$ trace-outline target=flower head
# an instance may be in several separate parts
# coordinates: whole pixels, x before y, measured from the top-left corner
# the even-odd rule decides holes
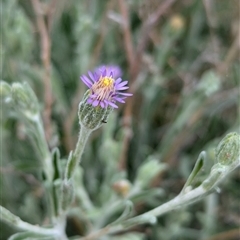
[[[88,98],[87,103],[95,107],[100,105],[102,108],[106,108],[110,106],[114,108],[118,108],[115,102],[125,103],[124,99],[133,94],[129,93],[124,93],[120,91],[130,88],[127,85],[128,81],[122,81],[120,68],[116,66],[102,66],[98,68],[93,72],[88,71],[88,75],[82,75],[81,78],[84,84],[90,88],[90,93]]]

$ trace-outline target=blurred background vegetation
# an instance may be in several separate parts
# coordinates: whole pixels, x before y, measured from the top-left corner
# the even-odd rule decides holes
[[[139,214],[169,200],[179,193],[201,150],[207,150],[207,162],[198,181],[204,179],[214,161],[214,149],[222,137],[230,131],[239,131],[239,86],[240,78],[239,61],[240,37],[239,0],[233,0],[95,0],[81,1],[51,0],[2,0],[1,5],[1,39],[3,46],[1,50],[2,69],[1,78],[11,84],[15,82],[27,82],[33,89],[39,100],[49,148],[59,147],[62,159],[66,159],[70,150],[74,149],[79,130],[77,115],[78,104],[86,89],[79,76],[101,65],[119,65],[123,72],[123,79],[129,80],[130,90],[135,95],[112,114],[107,124],[90,137],[82,160],[83,178],[79,167],[79,175],[76,182],[85,186],[85,202],[78,201],[78,193],[74,203],[75,207],[81,206],[83,210],[94,208],[105,209],[109,201],[118,197],[117,193],[121,194],[121,180],[126,179],[133,184],[138,178],[142,189],[147,192],[134,200],[135,212]],[[11,103],[3,103],[1,110],[1,160],[0,203],[24,220],[34,224],[48,223],[47,209],[44,189],[41,184],[39,155],[33,148],[24,124],[13,109]],[[203,201],[159,218],[157,224],[153,226],[148,225],[138,226],[125,234],[111,239],[178,240],[198,239],[211,240],[223,240],[239,239],[240,212],[239,171],[235,171],[222,185],[218,192],[209,196]],[[88,223],[82,214],[71,214],[68,220],[67,231],[69,235],[85,235]],[[0,239],[4,240],[16,230],[1,222]],[[99,227],[105,226],[114,216],[101,218],[95,225]],[[140,166],[150,163],[141,174]]]

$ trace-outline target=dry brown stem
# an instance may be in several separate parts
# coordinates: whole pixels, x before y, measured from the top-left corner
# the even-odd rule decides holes
[[[240,47],[240,28],[239,28],[236,36],[232,44],[227,53],[223,63],[220,64],[218,68],[220,74],[222,75],[226,74],[229,68],[229,67],[232,63],[238,56],[239,59]],[[239,23],[240,25],[240,20]]]
[[[240,230],[238,227],[237,229],[233,229],[222,233],[220,233],[211,237],[205,240],[227,240],[225,239],[230,240],[236,240],[240,239]]]
[[[47,21],[48,27],[49,32],[52,27],[54,16],[55,11],[57,7],[57,4],[58,0],[52,0],[49,5],[47,11],[48,23]]]
[[[122,17],[123,21],[122,27],[123,33],[125,51],[127,56],[128,66],[129,64],[130,85],[135,80],[133,75],[134,67],[134,62],[135,54],[133,46],[132,38],[131,34],[129,16],[129,12],[127,4],[125,0],[119,0],[118,2],[120,10],[120,13]],[[124,125],[124,134],[123,147],[120,158],[119,163],[119,168],[123,170],[126,168],[126,160],[129,142],[132,137],[131,124],[131,113],[129,110],[131,111],[132,107],[132,101],[130,98],[126,106],[123,125]]]
[[[99,237],[106,235],[109,231],[110,227],[108,226],[94,233],[92,233],[87,236],[81,238],[78,240],[92,240],[99,239]]]
[[[49,144],[52,135],[51,120],[52,105],[53,99],[52,95],[51,76],[51,39],[49,34],[50,30],[49,28],[51,24],[50,24],[48,28],[47,24],[44,19],[44,12],[40,1],[38,0],[31,0],[32,4],[36,17],[36,21],[38,32],[39,30],[41,49],[41,58],[44,68],[43,84],[44,86],[44,101],[45,107],[43,115],[45,134],[46,139]],[[52,0],[52,1],[49,6],[48,16],[49,23],[51,23],[54,10],[54,8],[56,5],[57,0]]]
[[[132,70],[134,62],[134,54],[135,56],[134,50],[131,31],[130,27],[129,14],[129,12],[128,7],[125,0],[118,0],[118,3],[120,10],[121,15],[123,20],[122,25],[123,35],[124,45],[128,63],[130,70],[130,74],[132,71]]]

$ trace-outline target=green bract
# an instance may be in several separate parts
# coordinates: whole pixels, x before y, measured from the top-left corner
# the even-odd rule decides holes
[[[89,91],[87,91],[84,95],[82,100],[79,105],[79,112],[78,110],[79,121],[80,125],[90,130],[95,130],[99,128],[105,123],[106,123],[109,115],[113,108],[109,106],[106,108],[102,108],[99,106],[95,107],[90,104],[87,103],[87,99],[89,94]]]
[[[229,165],[236,161],[237,159],[240,155],[240,135],[235,132],[227,134],[224,138],[223,138],[219,144],[216,149],[216,161],[221,164],[224,165]]]

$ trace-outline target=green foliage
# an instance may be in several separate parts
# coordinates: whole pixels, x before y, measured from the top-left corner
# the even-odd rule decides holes
[[[1,2],[2,16],[1,29],[2,33],[1,46],[2,69],[0,87],[1,108],[0,121],[0,141],[1,145],[0,174],[0,204],[23,220],[35,225],[51,226],[60,214],[62,209],[68,209],[67,232],[69,237],[85,235],[108,224],[143,213],[164,203],[176,196],[184,187],[184,192],[188,192],[191,188],[200,186],[207,179],[212,181],[204,183],[205,188],[212,188],[226,168],[214,164],[216,160],[222,165],[233,163],[239,155],[239,135],[235,133],[228,135],[218,144],[222,138],[229,132],[239,132],[239,61],[233,52],[237,33],[236,26],[238,22],[237,10],[231,6],[238,5],[237,1],[213,1],[212,6],[206,6],[203,1],[178,1],[160,19],[150,32],[148,41],[139,58],[133,60],[139,64],[139,72],[134,80],[125,39],[125,20],[117,1],[57,1],[51,21],[45,15],[44,22],[51,25],[50,35],[51,45],[50,72],[53,100],[51,107],[51,137],[46,144],[45,132],[46,88],[44,81],[47,72],[42,59],[41,35],[36,22],[36,15],[30,1],[5,0]],[[159,218],[154,225],[144,224],[119,236],[107,236],[103,239],[126,239],[133,240],[176,239],[183,240],[200,239],[237,228],[239,224],[237,220],[239,174],[235,171],[230,178],[224,182],[221,192],[214,194],[214,200],[210,198],[193,206],[187,206]],[[128,79],[134,92],[131,125],[127,124],[125,105],[118,110],[111,113],[106,124],[101,122],[102,128],[94,132],[88,140],[80,166],[74,168],[75,174],[72,180],[62,185],[67,159],[71,158],[79,133],[78,114],[78,106],[86,90],[79,79],[80,75],[103,64],[115,64],[121,66],[123,73],[123,79]],[[125,1],[129,10],[130,32],[135,53],[139,43],[144,38],[142,29],[148,18],[163,1]],[[35,239],[53,239],[26,232],[18,233],[0,222],[0,240]],[[42,10],[44,14],[51,1],[43,1]],[[125,151],[126,169],[120,166]],[[233,136],[236,140],[234,145],[228,145]],[[67,193],[69,198],[62,198],[61,192]],[[130,140],[125,147],[126,134]],[[198,155],[205,149],[204,155]],[[225,219],[230,219],[227,224]]]

